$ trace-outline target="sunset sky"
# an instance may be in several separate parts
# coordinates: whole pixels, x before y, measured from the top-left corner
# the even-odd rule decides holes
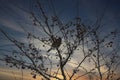
[[[38,32],[40,31],[36,28],[35,30],[33,27],[32,21],[30,20],[30,16],[29,12],[32,10],[32,11],[36,11],[36,13],[38,13],[33,4],[35,3],[35,0],[0,0],[0,28],[7,32],[9,34],[13,37],[14,37],[18,40],[22,41],[23,42],[27,42],[25,36],[26,36],[24,31],[21,27],[21,26],[25,28],[27,30],[31,32],[35,32],[36,35],[43,36],[45,35],[44,32]],[[91,25],[94,21],[95,23],[96,17],[97,17],[101,15],[103,11],[105,11],[105,15],[103,19],[103,24],[105,24],[105,25],[101,30],[101,35],[104,35],[105,33],[117,28],[118,29],[120,30],[120,0],[79,0],[79,15],[81,18],[83,23],[87,24],[85,25]],[[65,22],[75,18],[77,13],[76,12],[76,0],[52,0],[55,7],[56,14]],[[0,80],[15,80],[16,77],[16,80],[22,80],[21,77],[21,70],[15,69],[14,68],[12,69],[6,66],[4,62],[0,61]],[[13,48],[15,49],[13,44],[10,42],[0,33],[0,57],[1,59],[3,54],[7,54],[11,55],[10,53],[12,52]],[[50,0],[40,0],[45,8],[48,15],[52,15],[54,10],[53,9],[50,4]],[[26,78],[23,80],[34,80],[30,74],[31,73],[27,70],[25,71],[23,71],[24,76],[22,77]],[[83,57],[83,55],[80,56],[82,57],[78,57],[77,51],[75,56],[74,54],[74,57],[73,62],[77,64],[76,60]],[[88,70],[92,68],[89,66],[94,66],[86,62],[87,63],[83,64]],[[40,41],[35,40],[36,47],[40,47],[42,46],[37,43]],[[69,63],[68,66],[71,67],[71,66],[74,67],[75,65]],[[104,67],[100,69],[104,72],[105,71],[105,67]],[[46,49],[43,48],[43,54]],[[53,54],[55,53],[53,50]],[[120,37],[118,38],[120,39]],[[120,40],[119,41],[120,44]],[[47,48],[49,48],[48,46]],[[42,34],[39,34],[40,33]]]

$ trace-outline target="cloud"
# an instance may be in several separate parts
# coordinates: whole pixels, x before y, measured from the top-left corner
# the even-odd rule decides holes
[[[31,15],[27,13],[21,9],[14,5],[9,3],[8,5],[3,5],[1,8],[0,6],[2,14],[0,16],[1,17],[0,20],[0,24],[5,27],[7,27],[19,32],[23,32],[23,30],[20,26],[21,24],[22,26],[24,22],[24,24],[29,22],[30,23],[31,23],[30,16]],[[26,26],[25,24],[24,26]]]
[[[21,80],[22,78],[21,70],[16,69],[12,68],[14,69],[4,68],[0,68],[0,79],[3,80],[16,80],[14,79],[19,80]],[[30,71],[26,70],[24,72],[23,70],[23,80],[36,80],[32,78],[32,75],[30,75]],[[37,76],[37,79],[40,80],[40,76]]]
[[[8,27],[14,30],[19,32],[23,32],[23,30],[18,26],[20,25],[15,22],[11,20],[4,19],[0,19],[0,24],[6,27]]]

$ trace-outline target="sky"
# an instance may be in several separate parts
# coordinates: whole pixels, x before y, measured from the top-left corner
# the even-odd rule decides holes
[[[100,31],[100,34],[103,35],[107,32],[108,32],[116,28],[120,30],[120,0],[79,0],[79,11],[77,15],[77,8],[76,10],[77,4],[77,0],[52,0],[54,6],[54,9],[52,6],[50,2],[51,0],[40,0],[46,11],[47,15],[51,16],[55,13],[54,12],[55,9],[56,13],[64,22],[68,22],[69,20],[73,19],[78,15],[81,17],[83,23],[84,23],[87,25],[91,25],[97,20],[95,19],[104,13],[105,13],[103,19],[102,24],[106,24],[105,25]],[[33,0],[0,0],[0,28],[2,29],[12,36],[19,40],[23,42],[27,42],[25,37],[26,35],[24,29],[23,31],[23,28],[35,34],[40,36],[44,36],[45,35],[44,32],[38,32],[41,31],[37,28],[34,28],[32,22],[32,21],[30,18],[31,15],[28,13],[31,11],[35,11],[38,16],[38,17],[42,19],[37,10],[34,6],[35,1]],[[6,54],[10,54],[9,50],[13,50],[14,47],[12,43],[10,42],[0,33],[0,55]],[[6,76],[5,72],[0,71],[0,79],[2,74]],[[5,67],[4,63],[2,62],[0,62],[1,63],[0,66],[1,68]],[[7,49],[9,51],[5,52],[2,50]],[[88,64],[84,64],[85,66],[89,68]],[[35,41],[35,44],[38,44],[38,41]],[[76,56],[75,54],[76,60],[78,55],[76,54]],[[69,64],[70,66],[74,66],[75,65]],[[40,47],[40,45],[37,45],[37,47]],[[2,80],[6,80],[8,79],[4,79]],[[75,62],[75,60],[72,61]],[[8,73],[7,76],[9,75]],[[22,28],[20,27],[24,27]],[[1,55],[0,57],[1,59]]]

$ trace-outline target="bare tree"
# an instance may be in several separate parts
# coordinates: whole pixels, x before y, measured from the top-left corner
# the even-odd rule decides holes
[[[50,16],[46,13],[40,1],[36,0],[36,8],[38,11],[37,13],[33,11],[32,10],[29,14],[31,15],[31,19],[36,30],[39,29],[39,31],[40,35],[44,33],[44,36],[35,35],[35,34],[26,29],[21,25],[20,25],[23,30],[25,31],[27,42],[22,42],[13,37],[2,29],[3,28],[0,28],[0,32],[11,42],[18,48],[11,52],[14,55],[4,55],[2,59],[1,60],[6,62],[11,67],[16,67],[19,69],[28,69],[32,71],[32,75],[34,79],[35,78],[40,75],[41,76],[43,80],[50,80],[54,79],[59,80],[80,80],[80,78],[84,76],[89,78],[87,79],[92,80],[118,80],[120,79],[115,76],[115,73],[117,76],[117,72],[120,62],[118,61],[120,57],[119,56],[119,45],[117,40],[118,40],[119,31],[116,29],[101,36],[100,33],[101,28],[105,25],[101,23],[104,16],[104,12],[98,17],[93,25],[84,25],[87,23],[83,23],[81,17],[78,15],[73,19],[67,22],[64,22],[56,13],[54,9],[54,15]],[[39,12],[41,18],[40,19],[37,15]],[[39,42],[36,45],[35,42],[35,41]],[[87,63],[88,67],[85,66]],[[37,45],[39,44],[39,48]],[[53,7],[54,8],[54,5],[52,5]]]

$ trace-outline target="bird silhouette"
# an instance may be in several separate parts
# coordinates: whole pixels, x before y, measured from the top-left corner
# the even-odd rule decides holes
[[[53,49],[58,49],[61,44],[62,40],[59,36],[59,38],[55,38],[54,36],[53,41],[51,47],[47,52],[49,52]]]

